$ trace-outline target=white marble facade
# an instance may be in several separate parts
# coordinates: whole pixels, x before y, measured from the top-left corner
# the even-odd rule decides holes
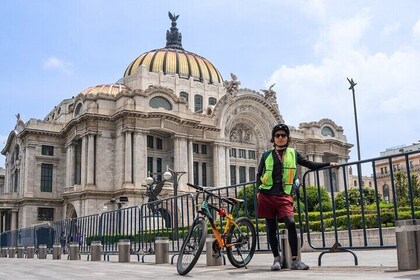
[[[254,180],[258,162],[263,152],[270,147],[271,128],[276,124],[285,122],[277,104],[276,93],[271,89],[260,92],[240,87],[238,78],[233,75],[230,81],[219,82],[215,79],[199,78],[194,73],[189,77],[139,64],[137,70],[125,75],[117,83],[91,87],[72,98],[63,100],[42,120],[31,119],[25,122],[18,116],[16,125],[12,130],[2,151],[6,158],[4,186],[0,195],[0,207],[2,222],[0,231],[42,223],[51,218],[51,212],[54,220],[100,213],[111,198],[123,195],[128,197],[128,205],[137,205],[143,203],[144,184],[149,170],[156,177],[168,167],[174,170],[187,172],[179,181],[179,193],[188,192],[187,181],[218,187]],[[311,160],[347,162],[351,145],[347,141],[342,128],[329,119],[305,123],[291,129],[291,145]],[[165,191],[166,196],[171,194],[170,185]],[[182,61],[177,61],[178,65],[181,70]]]

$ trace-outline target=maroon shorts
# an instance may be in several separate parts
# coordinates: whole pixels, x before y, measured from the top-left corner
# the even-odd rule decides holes
[[[258,193],[257,202],[258,202],[257,213],[258,217],[262,218],[271,219],[279,219],[288,216],[294,216],[293,201],[293,197],[288,195],[280,196],[268,195],[260,192]]]

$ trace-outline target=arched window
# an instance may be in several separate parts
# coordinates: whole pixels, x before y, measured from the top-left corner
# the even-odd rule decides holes
[[[334,133],[332,129],[330,127],[326,126],[324,126],[321,130],[321,134],[324,136],[329,136],[334,137]]]
[[[386,203],[389,203],[390,202],[389,193],[389,187],[386,183],[383,187],[383,198]]]
[[[209,97],[208,101],[209,105],[216,105],[217,101],[217,99],[213,97]]]
[[[158,96],[152,98],[149,103],[149,106],[153,108],[162,108],[166,110],[172,110],[172,106],[170,102],[166,99],[162,97]]]
[[[187,92],[183,91],[180,92],[180,97],[186,101],[188,102],[189,98],[189,96]]]
[[[197,94],[197,95],[194,96],[194,112],[198,113],[202,113],[203,111],[203,98],[202,96]]]
[[[83,110],[83,106],[82,103],[79,103],[76,107],[74,115],[77,116],[81,114]]]

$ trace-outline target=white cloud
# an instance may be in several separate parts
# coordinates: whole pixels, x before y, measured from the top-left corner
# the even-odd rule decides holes
[[[286,117],[286,122],[295,126],[302,122],[316,121],[326,117],[332,119],[339,125],[343,126],[348,139],[351,143],[356,144],[355,139],[353,100],[346,77],[353,78],[358,84],[355,88],[358,119],[363,159],[377,157],[384,147],[394,146],[398,144],[407,144],[417,140],[415,133],[420,130],[420,125],[417,119],[420,96],[420,80],[418,76],[420,69],[420,50],[402,41],[400,47],[388,53],[377,51],[371,53],[363,38],[369,26],[373,26],[369,15],[361,13],[353,17],[333,22],[324,27],[314,45],[320,56],[319,63],[315,64],[307,64],[291,67],[284,65],[273,73],[266,84],[276,83],[276,87],[281,114]],[[388,128],[400,128],[398,138],[390,138]],[[413,29],[413,33],[418,32],[420,37],[420,22]]]
[[[71,63],[65,62],[65,61],[54,56],[52,56],[47,59],[47,60],[43,62],[43,68],[49,70],[58,70],[66,74],[73,74],[72,68],[73,68]]]
[[[420,39],[420,18],[415,24],[413,27],[412,32],[414,38]]]
[[[395,22],[391,24],[385,25],[382,31],[382,35],[385,36],[390,36],[390,35],[395,33],[399,31],[401,25],[399,22]]]

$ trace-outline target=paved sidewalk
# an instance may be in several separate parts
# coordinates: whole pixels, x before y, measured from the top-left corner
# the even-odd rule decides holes
[[[233,267],[226,258],[227,264],[222,266],[209,267],[205,265],[205,254],[200,258],[199,262],[187,276],[178,275],[175,264],[154,264],[154,256],[145,256],[145,263],[137,262],[136,257],[132,258],[130,263],[118,263],[118,256],[112,256],[110,261],[91,262],[86,260],[86,256],[82,256],[82,260],[76,261],[67,260],[65,255],[62,260],[52,260],[50,254],[46,260],[32,259],[0,258],[0,280],[31,279],[57,279],[64,280],[68,279],[89,280],[99,279],[104,280],[111,279],[115,280],[144,279],[225,279],[272,279],[317,280],[358,279],[369,280],[408,279],[413,280],[420,279],[420,270],[410,271],[397,271],[397,264],[396,249],[390,250],[355,251],[360,265],[355,266],[353,256],[349,253],[324,254],[322,258],[322,266],[318,267],[318,260],[319,252],[302,254],[302,260],[312,267],[307,271],[299,271],[283,270],[274,272],[270,271],[273,257],[268,253],[256,254],[247,269],[243,268],[239,269]]]

